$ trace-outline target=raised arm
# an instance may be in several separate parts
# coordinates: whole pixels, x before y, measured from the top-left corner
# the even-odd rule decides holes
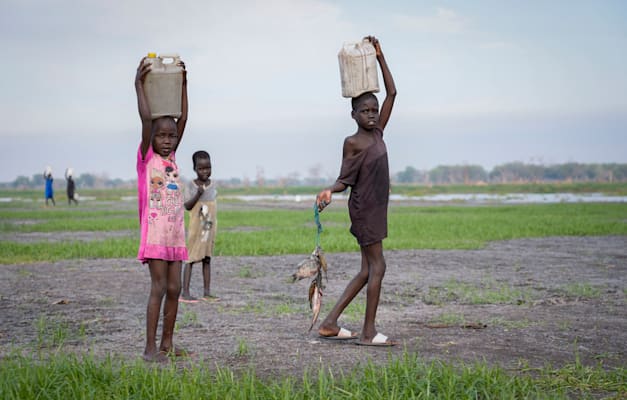
[[[142,157],[145,157],[146,154],[150,145],[152,129],[152,121],[150,109],[144,89],[144,84],[146,76],[152,67],[148,64],[144,64],[145,58],[142,58],[136,72],[135,83],[135,87],[137,95],[138,107],[140,117],[142,124],[142,140],[141,145]]]
[[[396,89],[395,84],[381,49],[381,46],[377,38],[373,36],[367,36],[368,40],[372,43],[375,48],[377,60],[380,66],[386,92],[386,96],[380,109],[379,123],[379,127],[382,131],[388,123],[392,110],[397,92]]]
[[[183,68],[182,75],[183,73],[182,88],[181,111],[181,115],[177,121],[178,142],[174,150],[176,150],[181,142],[185,128],[187,120],[188,114],[188,106],[187,83],[187,72],[185,68],[185,64],[181,61],[178,65],[179,65]]]

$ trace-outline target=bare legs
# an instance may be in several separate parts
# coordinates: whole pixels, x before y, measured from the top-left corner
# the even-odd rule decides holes
[[[366,309],[364,323],[361,334],[360,341],[365,342],[370,342],[376,334],[375,321],[379,300],[382,280],[384,276],[386,268],[385,260],[383,256],[382,245],[382,241],[371,245],[361,247],[361,268],[359,272],[349,283],[333,308],[329,314],[321,324],[319,330],[319,334],[325,336],[337,334],[339,328],[337,321],[341,314],[363,287],[367,285],[366,298]]]
[[[183,285],[181,297],[185,300],[196,300],[190,293],[190,285],[191,275],[193,263],[187,263],[184,268],[183,275]]]
[[[202,262],[203,270],[203,285],[204,289],[203,293],[203,297],[211,297],[210,293],[211,273],[211,257],[205,257]],[[181,297],[186,300],[196,300],[190,293],[190,285],[193,263],[189,263],[185,265],[183,273],[183,286],[182,293]]]
[[[143,358],[148,361],[163,361],[167,359],[166,355],[168,352],[175,351],[173,344],[173,335],[178,308],[178,299],[181,289],[181,261],[170,261],[151,259],[148,264],[151,277],[151,288],[147,308],[146,333],[146,345]],[[156,334],[161,306],[164,296],[165,300],[163,311],[163,324],[162,329],[161,344],[158,350],[156,344]]]
[[[203,296],[206,297],[211,297],[210,293],[211,273],[211,258],[206,256],[203,260],[203,285],[204,289]]]

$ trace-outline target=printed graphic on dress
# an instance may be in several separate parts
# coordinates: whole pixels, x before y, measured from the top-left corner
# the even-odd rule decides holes
[[[213,223],[211,219],[211,214],[209,211],[209,207],[205,204],[203,204],[200,209],[201,233],[201,242],[207,242],[209,238],[210,231]]]
[[[161,209],[162,205],[162,191],[165,184],[165,180],[163,174],[157,169],[153,168],[151,171],[150,180],[150,202],[149,207],[152,209]]]

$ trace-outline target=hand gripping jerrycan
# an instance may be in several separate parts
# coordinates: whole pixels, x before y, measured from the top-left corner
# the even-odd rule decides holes
[[[360,42],[350,42],[344,43],[338,55],[340,70],[342,90],[342,96],[346,98],[351,98],[356,97],[366,92],[379,92],[376,52],[375,48],[368,39],[364,39]]]
[[[162,54],[158,56],[154,53],[149,53],[144,62],[152,64],[152,69],[146,76],[144,84],[144,89],[153,119],[165,116],[169,116],[177,118],[181,116],[181,102],[182,92],[183,68],[177,64],[180,60],[179,54]]]

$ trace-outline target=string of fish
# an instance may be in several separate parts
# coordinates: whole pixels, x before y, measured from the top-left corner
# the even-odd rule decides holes
[[[318,206],[314,202],[314,219],[317,228],[316,237],[316,245],[313,252],[305,259],[298,264],[297,270],[292,276],[293,282],[307,278],[314,277],[309,286],[308,295],[309,302],[313,315],[309,330],[310,332],[318,318],[322,304],[322,291],[324,288],[322,277],[323,272],[327,281],[327,262],[324,253],[320,244],[320,236],[323,230],[320,220]]]

